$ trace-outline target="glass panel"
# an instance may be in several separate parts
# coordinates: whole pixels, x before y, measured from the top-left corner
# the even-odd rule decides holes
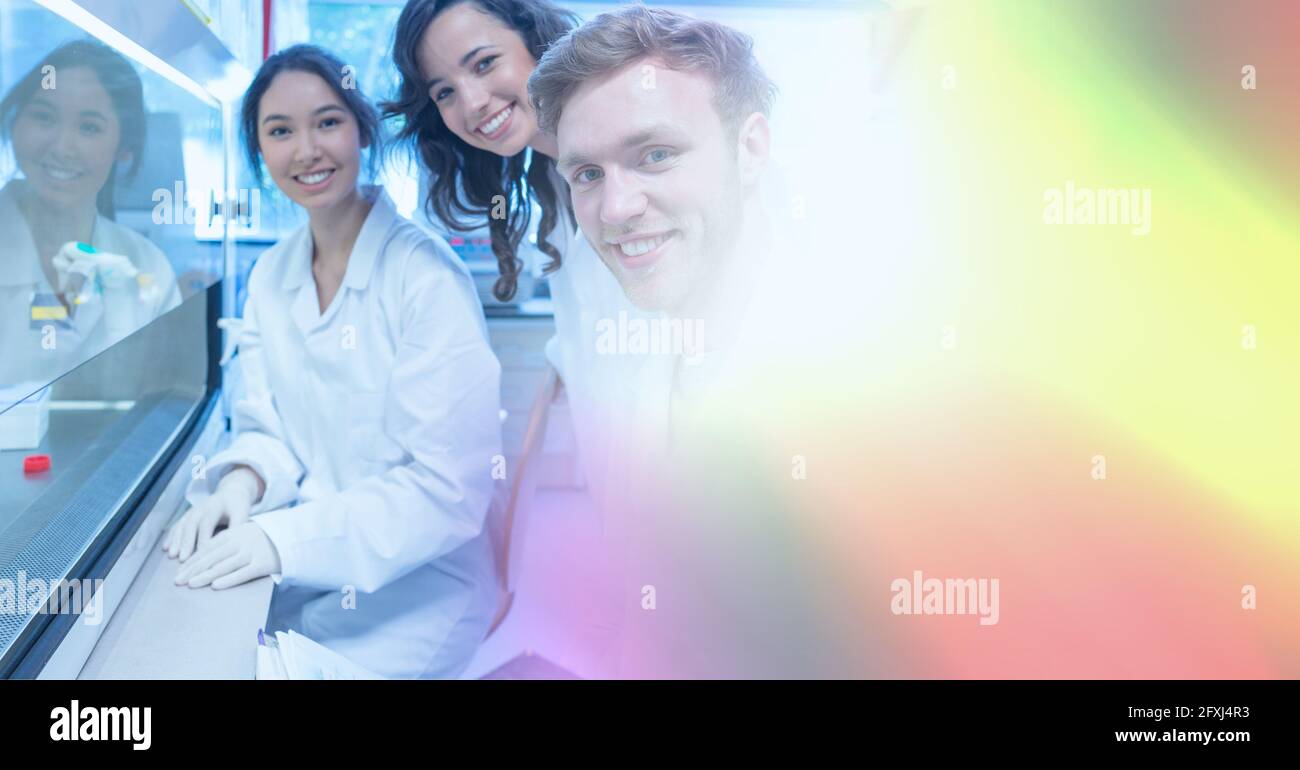
[[[221,224],[211,216],[214,192],[224,188],[220,110],[156,73],[150,71],[33,3],[0,0],[0,25],[5,43],[0,57],[0,230],[5,236],[0,243],[0,408],[35,391],[212,284],[221,274]]]
[[[223,272],[224,225],[213,214],[224,187],[225,153],[221,109],[175,78],[140,64],[30,1],[0,0],[0,654],[4,653],[82,557],[99,546],[99,538],[206,396],[209,363],[217,353],[208,342]]]

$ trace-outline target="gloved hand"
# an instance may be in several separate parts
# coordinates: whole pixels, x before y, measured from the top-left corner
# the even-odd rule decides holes
[[[96,252],[94,256],[95,265],[100,279],[105,288],[119,288],[127,285],[140,275],[139,271],[131,261],[125,256],[103,252]]]
[[[257,522],[249,521],[219,533],[186,564],[179,571],[174,581],[177,586],[187,584],[191,589],[209,585],[218,590],[234,586],[278,572],[281,568],[278,552]]]
[[[96,291],[107,289],[118,289],[139,278],[140,272],[127,257],[100,251],[87,244],[69,241],[53,258],[52,262],[59,280],[58,290],[69,296],[72,304],[81,304],[90,300]]]
[[[252,505],[263,495],[264,483],[258,474],[247,466],[237,466],[222,477],[217,489],[211,496],[192,507],[174,523],[162,546],[170,558],[178,558],[184,563],[196,550],[204,548],[212,538],[217,527],[224,524],[232,529],[248,521]]]

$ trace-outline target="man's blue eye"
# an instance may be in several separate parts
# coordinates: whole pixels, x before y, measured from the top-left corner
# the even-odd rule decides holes
[[[578,182],[588,182],[595,181],[600,178],[600,172],[596,169],[584,169],[576,175]],[[590,174],[595,176],[587,176]]]
[[[665,149],[656,149],[647,154],[647,160],[651,163],[657,163],[665,161],[671,156],[671,152]]]

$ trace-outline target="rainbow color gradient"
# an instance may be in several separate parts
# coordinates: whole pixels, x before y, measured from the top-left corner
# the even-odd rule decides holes
[[[1144,2],[1120,3],[957,2],[924,4],[897,68],[896,113],[909,135],[923,213],[901,243],[901,284],[912,290],[866,313],[866,326],[892,330],[859,349],[860,372],[828,369],[825,375],[864,384],[836,401],[826,423],[849,427],[813,505],[800,493],[790,498],[801,512],[835,509],[834,528],[818,533],[843,585],[867,585],[854,612],[825,608],[840,638],[871,640],[849,657],[870,675],[938,677],[1297,677],[1300,671],[1300,144],[1300,56],[1294,44],[1300,9],[1295,3]],[[965,618],[892,616],[885,585],[916,568],[937,576],[1001,576],[1001,621],[986,629]],[[1151,191],[1149,234],[1121,225],[1048,225],[1044,219],[1046,191],[1068,186]],[[1244,586],[1253,586],[1258,604],[1243,609]],[[1254,66],[1255,89],[1243,88],[1245,66]],[[1105,479],[1093,478],[1099,456],[1105,463]]]
[[[759,57],[820,56],[836,70],[781,85],[773,146],[791,149],[787,181],[824,249],[800,257],[824,280],[797,315],[820,319],[797,366],[775,351],[749,382],[709,409],[706,440],[676,493],[694,500],[654,526],[654,541],[679,544],[674,556],[625,577],[624,604],[634,607],[636,586],[666,579],[653,620],[634,619],[631,676],[786,675],[928,678],[1294,678],[1300,676],[1300,140],[1300,5],[1291,1],[988,2],[898,2],[801,21],[863,40],[861,50],[759,39]],[[891,582],[918,572],[938,578],[999,578],[1000,620],[983,626],[969,615],[899,615],[891,611]],[[1137,190],[1151,197],[1146,224],[1050,224],[1050,196],[1081,190]],[[828,105],[817,115],[780,113],[790,102]],[[681,651],[708,647],[710,654],[687,660]],[[807,473],[791,474],[797,456]]]

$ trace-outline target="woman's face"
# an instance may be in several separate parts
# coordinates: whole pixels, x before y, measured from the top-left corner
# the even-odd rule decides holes
[[[258,107],[258,138],[260,151],[275,184],[292,200],[310,211],[329,209],[355,192],[360,170],[362,146],[359,127],[354,115],[328,84],[316,74],[297,71],[286,71],[276,75],[260,99]]]
[[[118,160],[130,161],[130,153],[120,153],[121,126],[110,97],[94,71],[87,67],[71,67],[57,71],[52,88],[39,88],[16,116],[12,136],[15,158],[31,189],[41,199],[57,209],[93,205]]]
[[[471,1],[454,6],[440,13],[426,29],[419,43],[417,58],[429,95],[449,129],[469,145],[507,157],[517,154],[533,141],[538,130],[535,116],[528,98],[527,83],[536,63],[519,34]]]

